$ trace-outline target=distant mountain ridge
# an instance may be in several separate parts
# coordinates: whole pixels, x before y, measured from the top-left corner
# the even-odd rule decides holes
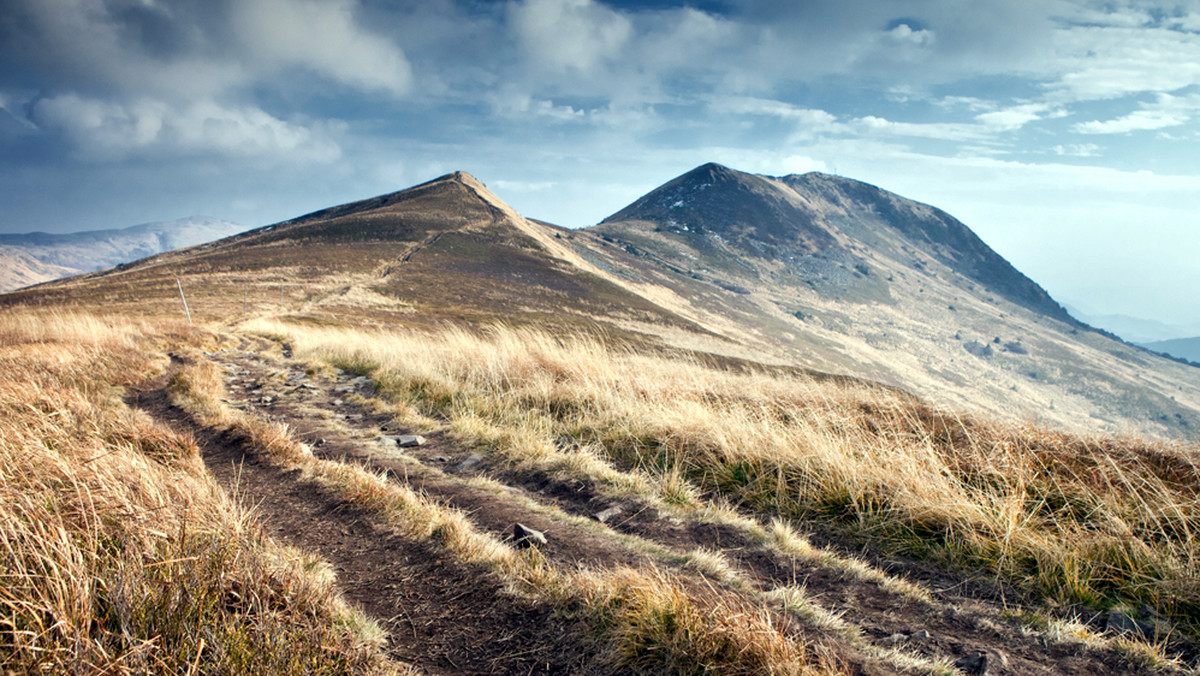
[[[595,226],[574,231],[523,217],[470,175],[459,171],[401,191],[333,207],[186,249],[0,296],[0,305],[84,305],[99,302],[116,312],[181,314],[180,284],[194,318],[225,322],[259,314],[327,325],[441,327],[534,326],[553,333],[597,335],[642,349],[683,351],[709,363],[763,364],[820,377],[862,379],[906,389],[953,408],[1096,431],[1130,430],[1188,438],[1200,435],[1200,386],[1194,369],[1114,339],[1075,321],[1038,285],[1017,271],[964,226],[944,212],[857,181],[818,174],[778,177],[752,175],[710,163],[670,181]]]
[[[170,221],[143,224],[126,228],[59,234],[36,232],[21,234],[0,234],[0,293],[18,288],[70,275],[104,269],[164,252],[220,239],[245,230],[244,226],[227,221],[206,217],[192,217]]]
[[[1139,344],[1145,348],[1152,351],[1166,354],[1195,363],[1200,365],[1200,337],[1193,337],[1143,343]]]

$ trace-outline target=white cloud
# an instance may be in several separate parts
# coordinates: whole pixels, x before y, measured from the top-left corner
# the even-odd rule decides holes
[[[958,123],[916,123],[898,122],[872,115],[854,119],[852,123],[862,131],[869,134],[884,134],[950,141],[980,141],[990,138],[990,132],[977,125]]]
[[[225,107],[210,101],[196,102],[179,106],[158,100],[144,99],[128,104],[66,94],[38,101],[32,116],[39,125],[60,131],[73,140],[82,158],[93,161],[109,161],[123,158],[188,154],[212,156],[277,159],[282,158],[326,163],[338,158],[340,151],[333,141],[307,127],[283,121],[257,108],[248,106]]]
[[[588,72],[601,63],[618,56],[633,34],[632,22],[624,15],[592,0],[521,0],[509,3],[507,14],[509,23],[522,49],[533,59],[535,66],[558,72],[574,70]]]
[[[1101,121],[1095,120],[1076,124],[1073,128],[1077,133],[1092,134],[1119,134],[1137,131],[1156,130],[1184,125],[1200,115],[1200,94],[1179,97],[1166,94],[1159,94],[1154,103],[1140,105],[1140,109],[1113,120]]]
[[[892,40],[899,43],[906,43],[921,46],[926,46],[930,45],[934,42],[935,36],[932,31],[925,29],[921,29],[915,30],[906,23],[901,23],[888,32],[888,37]]]
[[[587,114],[584,110],[577,109],[569,105],[556,105],[552,100],[535,99],[528,95],[510,89],[498,93],[491,97],[492,110],[507,118],[545,118],[561,121],[575,121],[583,119]]]
[[[829,129],[836,125],[837,117],[825,111],[798,106],[782,101],[752,97],[729,97],[719,99],[710,105],[713,110],[720,113],[736,115],[756,115],[776,117],[805,125]]]
[[[1065,117],[1068,113],[1064,109],[1050,106],[1044,103],[1027,103],[1003,109],[983,113],[976,115],[975,120],[987,127],[1000,131],[1009,131],[1018,129],[1031,122],[1049,118]]]
[[[234,3],[230,24],[256,62],[275,67],[297,66],[307,68],[334,81],[367,91],[379,91],[399,96],[409,90],[412,78],[410,66],[403,52],[388,40],[359,26],[355,18],[357,0],[251,0]]]
[[[492,182],[493,187],[500,190],[519,192],[533,192],[549,190],[555,188],[558,184],[552,181],[543,181],[539,182],[523,181],[499,180]]]
[[[1056,32],[1055,40],[1057,70],[1061,73],[1049,89],[1056,97],[1071,101],[1114,99],[1141,92],[1170,92],[1200,83],[1200,35],[1181,32],[1164,28],[1076,26]]]
[[[1059,156],[1080,157],[1096,157],[1100,155],[1101,148],[1098,144],[1087,143],[1085,144],[1077,144],[1057,145],[1050,149]]]

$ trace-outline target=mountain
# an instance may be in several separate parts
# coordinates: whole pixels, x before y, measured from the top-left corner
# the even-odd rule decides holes
[[[1142,343],[1140,345],[1145,348],[1152,351],[1166,354],[1200,364],[1200,337],[1192,337]]]
[[[911,260],[918,269],[924,265],[918,256],[926,256],[1015,303],[1055,319],[1071,322],[1069,315],[1042,288],[1015,269],[960,222],[941,210],[900,197],[863,182],[814,172],[777,178],[748,174],[710,163],[695,169],[654,190],[602,222],[649,223],[658,231],[685,235],[694,242],[709,236],[741,254],[784,262],[807,281],[813,276],[830,278],[831,284],[853,284],[842,275],[825,272],[829,262],[847,269],[869,266],[870,253]]]
[[[37,259],[19,247],[0,246],[0,292],[15,289],[79,273],[78,269],[47,263]]]
[[[0,292],[65,276],[102,269],[171,250],[219,239],[244,230],[243,226],[226,221],[204,217],[193,217],[171,221],[144,224],[122,229],[102,230],[62,234],[38,232],[23,234],[0,234],[0,264],[5,272],[0,275]]]
[[[587,231],[599,239],[597,264],[634,270],[645,285],[670,289],[700,323],[735,341],[761,360],[796,364],[822,371],[852,374],[914,390],[938,401],[1008,417],[1020,417],[1077,428],[1150,431],[1193,437],[1200,428],[1200,383],[1193,371],[1114,340],[1075,320],[1039,286],[998,255],[962,223],[942,211],[858,181],[817,173],[776,177],[753,175],[708,163],[653,190]]]
[[[96,304],[128,313],[182,314],[181,285],[193,315],[205,320],[234,321],[259,314],[283,315],[288,321],[351,326],[533,326],[558,332],[588,332],[616,342],[743,364],[749,361],[795,370],[875,381],[916,393],[953,408],[1092,431],[1137,431],[1184,438],[1200,434],[1200,380],[1195,369],[1112,339],[1074,320],[1045,291],[999,256],[960,222],[939,210],[857,181],[821,174],[762,177],[709,163],[670,181],[593,227],[573,231],[520,216],[471,175],[459,171],[404,190],[315,212],[291,220],[106,270],[0,296],[0,304]]]
[[[1071,315],[1089,325],[1107,330],[1132,343],[1141,344],[1187,337],[1200,333],[1200,325],[1173,324],[1121,314],[1111,314],[1089,313],[1068,303],[1066,306]]]

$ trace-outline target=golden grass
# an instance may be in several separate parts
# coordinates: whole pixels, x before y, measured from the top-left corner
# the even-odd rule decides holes
[[[445,419],[450,427],[515,457],[551,457],[566,438],[602,478],[608,465],[612,481],[628,481],[631,472],[646,479],[660,501],[696,505],[698,496],[718,497],[757,517],[779,516],[800,524],[815,518],[884,551],[927,557],[952,565],[987,568],[1045,599],[1103,607],[1148,604],[1182,623],[1189,634],[1200,633],[1200,562],[1193,530],[1200,524],[1196,448],[1135,439],[1081,437],[1040,428],[957,417],[900,394],[870,386],[714,369],[695,362],[633,353],[587,337],[556,338],[536,331],[494,328],[479,334],[452,328],[432,334],[303,327],[260,319],[245,328],[284,337],[302,358],[321,358],[343,369],[371,374],[384,396],[411,408],[414,414]]]
[[[359,466],[316,458],[309,448],[291,438],[287,428],[221,405],[221,372],[213,362],[199,361],[177,373],[169,388],[173,400],[207,425],[228,427],[281,466],[298,470],[349,500],[379,515],[395,532],[409,538],[434,540],[459,561],[486,566],[501,578],[513,593],[529,595],[556,606],[563,615],[580,614],[592,622],[611,647],[612,667],[642,673],[700,674],[704,673],[801,675],[839,673],[775,625],[771,612],[727,594],[689,591],[683,583],[657,570],[562,570],[549,563],[537,550],[519,551],[477,528],[463,512],[434,503],[406,486]],[[694,566],[709,574],[726,575],[726,564],[717,553],[697,551],[687,558]]]
[[[166,360],[154,347],[166,341],[199,344],[204,337],[179,323],[153,324],[87,315],[3,313],[0,326],[0,504],[0,671],[7,673],[351,673],[389,669],[379,653],[380,632],[333,593],[331,572],[315,559],[266,539],[249,515],[228,499],[204,472],[194,443],[121,404],[120,388],[162,368]]]

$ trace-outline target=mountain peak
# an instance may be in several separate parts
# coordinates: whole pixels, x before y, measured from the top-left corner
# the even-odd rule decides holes
[[[832,256],[850,266],[862,264],[862,251],[889,256],[923,272],[925,264],[914,251],[938,261],[959,274],[1020,305],[1070,323],[1070,317],[1039,285],[1028,279],[956,219],[942,211],[857,180],[816,172],[775,177],[740,172],[716,163],[706,163],[672,180],[607,219],[602,223],[635,222],[650,223],[660,232],[681,234],[694,240],[699,235],[739,256],[751,256],[778,263],[801,260],[812,255]]]

